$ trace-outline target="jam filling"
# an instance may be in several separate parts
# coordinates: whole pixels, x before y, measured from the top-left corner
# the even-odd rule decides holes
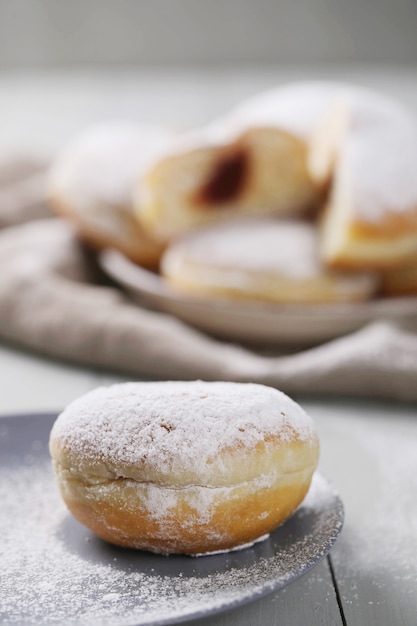
[[[238,147],[233,150],[221,156],[207,180],[198,193],[197,202],[210,205],[226,203],[237,199],[243,190],[248,176],[249,168],[249,156],[247,151],[242,147]]]

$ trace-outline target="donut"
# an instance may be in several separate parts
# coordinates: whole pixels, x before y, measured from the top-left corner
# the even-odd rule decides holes
[[[308,212],[313,215],[320,213],[320,249],[323,262],[334,268],[383,271],[406,263],[414,258],[417,248],[417,178],[414,171],[417,158],[417,119],[414,113],[393,99],[372,90],[337,82],[310,81],[285,85],[250,98],[221,119],[171,144],[169,151],[154,162],[146,172],[135,192],[136,211],[145,229],[164,243],[205,224],[246,215],[266,215],[293,216]]]
[[[379,286],[380,280],[378,274],[367,272],[345,272],[326,268],[320,259],[318,229],[313,223],[297,220],[281,220],[265,218],[242,220],[212,225],[189,234],[171,243],[163,254],[160,265],[161,275],[170,287],[184,294],[208,298],[240,299],[280,303],[310,303],[359,301],[367,299],[374,295]]]
[[[309,155],[309,171],[318,184],[329,184],[330,190],[324,213],[321,220],[321,252],[324,262],[329,266],[347,269],[376,269],[382,271],[406,264],[417,256],[417,178],[415,174],[415,164],[417,160],[417,117],[407,109],[391,99],[363,89],[340,88],[335,94],[312,137]]]
[[[276,389],[258,384],[222,382],[126,382],[94,390],[71,403],[57,418],[50,433],[50,451],[57,480],[64,501],[73,515],[99,537],[112,544],[163,554],[177,553],[197,555],[240,548],[263,538],[286,520],[304,499],[318,462],[319,446],[317,430],[313,421],[298,404]]]
[[[228,114],[206,126],[179,137],[161,158],[155,161],[140,180],[135,194],[137,215],[144,227],[155,237],[165,242],[202,225],[239,216],[268,214],[291,215],[310,212],[321,200],[321,186],[315,183],[308,170],[308,151],[310,135],[324,112],[334,87],[312,83],[298,83],[273,89],[244,101]]]
[[[95,248],[111,247],[119,250],[134,262],[146,266],[156,266],[162,251],[162,244],[154,240],[138,223],[133,210],[133,192],[136,178],[154,157],[172,138],[172,133],[162,127],[123,122],[108,122],[95,125],[80,133],[53,161],[47,180],[47,198],[53,211],[69,220],[75,225],[80,236]]]

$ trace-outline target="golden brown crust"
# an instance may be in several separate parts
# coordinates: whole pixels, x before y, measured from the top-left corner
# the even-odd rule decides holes
[[[381,217],[377,224],[373,224],[368,222],[362,221],[358,218],[354,224],[354,231],[360,236],[388,237],[392,239],[401,238],[404,234],[409,235],[410,228],[417,229],[417,205],[408,209],[402,213],[386,211],[385,215]]]
[[[373,225],[363,222],[356,221],[344,230],[344,243],[340,247],[337,255],[329,255],[324,251],[323,260],[326,266],[335,270],[364,272],[371,271],[386,273],[386,271],[395,270],[409,264],[415,258],[417,247],[417,230],[404,218],[392,216],[391,223],[392,231],[388,223],[377,225]]]
[[[417,155],[417,125],[415,116],[395,102],[377,94],[351,88],[334,100],[323,117],[311,141],[309,159],[310,172],[315,180],[330,182],[329,197],[321,221],[322,257],[328,266],[338,269],[367,270],[383,270],[400,266],[414,257],[417,249],[417,186],[414,172]]]
[[[381,290],[383,295],[388,296],[410,296],[417,295],[417,256],[412,262],[407,264],[383,273],[382,278],[382,285]]]
[[[226,494],[224,489],[218,489],[218,498],[210,494],[211,508],[209,517],[195,510],[195,503],[200,498],[205,501],[204,486],[175,491],[175,504],[162,518],[155,518],[144,504],[150,492],[159,490],[158,498],[172,500],[172,494],[153,485],[139,485],[119,478],[119,484],[109,485],[107,489],[99,487],[95,495],[93,488],[67,484],[63,489],[64,499],[69,509],[77,519],[104,540],[117,545],[161,553],[201,554],[221,550],[228,550],[252,542],[275,529],[289,517],[305,497],[311,483],[311,471],[307,470],[284,478],[277,478],[272,485],[254,488],[248,484],[229,488]]]
[[[79,212],[75,211],[61,198],[56,195],[50,194],[48,198],[49,207],[59,216],[71,221],[81,239],[94,248],[100,250],[111,247],[118,250],[134,262],[145,267],[156,268],[161,257],[164,247],[161,243],[154,240],[142,229],[134,215],[129,216],[127,210],[117,218],[124,221],[123,227],[112,235],[106,230],[98,225],[94,226],[80,216]]]

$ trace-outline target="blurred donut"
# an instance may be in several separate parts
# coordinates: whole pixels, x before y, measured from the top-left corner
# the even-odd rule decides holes
[[[417,116],[395,101],[372,91],[349,87],[341,87],[336,92],[312,139],[310,157],[310,170],[317,183],[330,186],[330,193],[321,223],[321,253],[324,261],[334,267],[349,269],[376,269],[383,270],[406,264],[417,256],[417,177],[414,172],[417,159]]]
[[[204,128],[180,137],[163,156],[152,165],[137,188],[137,212],[143,224],[153,236],[165,241],[203,225],[221,220],[256,214],[294,215],[308,211],[319,203],[321,188],[313,180],[308,170],[308,144],[312,132],[325,110],[334,88],[313,83],[299,83],[280,87],[253,97],[242,103],[227,115]]]
[[[49,202],[53,210],[74,223],[80,236],[90,244],[97,248],[110,247],[118,249],[133,261],[146,266],[157,265],[163,246],[142,229],[134,214],[133,207],[133,190],[136,179],[156,154],[172,140],[172,134],[168,130],[158,127],[122,122],[110,122],[97,125],[82,133],[71,142],[53,162],[47,181],[47,193]]]
[[[379,278],[373,273],[339,271],[326,268],[320,260],[318,232],[316,227],[309,222],[265,219],[230,222],[208,227],[183,237],[170,245],[161,259],[161,274],[172,287],[182,292],[208,298],[238,298],[248,300],[260,300],[281,303],[308,303],[360,301],[371,297],[378,288]]]

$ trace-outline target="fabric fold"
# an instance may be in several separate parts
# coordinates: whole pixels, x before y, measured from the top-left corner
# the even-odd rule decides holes
[[[329,394],[356,395],[417,401],[417,334],[412,330],[384,320],[377,321],[350,335],[342,337],[316,347],[283,356],[261,355],[250,349],[212,338],[192,328],[170,315],[145,309],[134,303],[117,287],[98,282],[89,257],[70,225],[58,218],[40,219],[49,213],[43,204],[35,184],[30,195],[13,195],[13,188],[20,189],[16,176],[8,188],[8,203],[2,202],[5,185],[0,174],[0,224],[5,226],[0,233],[0,261],[2,272],[0,283],[0,339],[53,357],[80,364],[122,372],[134,378],[250,381],[272,385],[292,394]],[[10,201],[13,196],[20,208],[16,210],[14,227]],[[40,167],[35,176],[43,175]]]

